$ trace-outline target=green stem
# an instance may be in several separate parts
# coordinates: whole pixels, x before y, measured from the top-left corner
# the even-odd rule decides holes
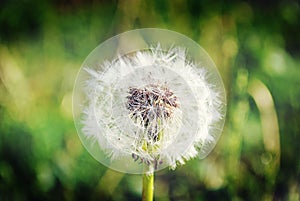
[[[142,197],[142,201],[153,201],[154,182],[154,173],[152,172],[150,173],[144,173],[143,176],[143,184]]]

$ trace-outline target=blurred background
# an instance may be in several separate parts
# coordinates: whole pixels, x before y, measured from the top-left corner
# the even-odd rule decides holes
[[[210,55],[219,69],[227,90],[228,112],[224,131],[216,147],[210,155],[203,160],[194,159],[174,171],[164,170],[157,173],[155,180],[155,201],[249,200],[300,201],[300,195],[300,16],[300,8],[299,1],[290,0],[284,1],[275,0],[259,1],[211,1],[175,0],[171,1],[107,0],[98,1],[70,0],[0,0],[0,200],[117,200],[141,200],[141,176],[123,174],[110,170],[92,158],[83,147],[76,132],[72,117],[72,90],[76,75],[83,61],[92,50],[103,41],[119,33],[136,28],[152,27],[169,29],[186,35],[201,45]]]

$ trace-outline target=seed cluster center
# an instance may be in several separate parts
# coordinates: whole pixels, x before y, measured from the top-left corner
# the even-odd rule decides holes
[[[162,86],[155,84],[151,84],[141,88],[135,87],[130,87],[127,98],[127,103],[126,107],[130,112],[131,118],[137,121],[138,119],[146,129],[154,120],[157,124],[157,121],[161,121],[166,120],[171,117],[175,109],[179,106],[178,99],[170,89],[163,85]]]

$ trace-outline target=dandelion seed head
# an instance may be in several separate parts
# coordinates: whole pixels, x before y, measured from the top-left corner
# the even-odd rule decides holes
[[[83,143],[92,155],[103,164],[121,172],[136,173],[142,173],[146,171],[145,166],[152,171],[158,170],[168,167],[174,169],[178,164],[183,164],[188,160],[195,157],[204,158],[215,145],[223,126],[225,112],[224,89],[208,81],[211,70],[205,66],[190,59],[187,48],[173,45],[168,48],[163,48],[160,43],[155,43],[146,48],[130,51],[121,55],[117,55],[110,60],[105,60],[95,66],[90,65],[86,61],[81,72],[81,79],[77,80],[78,90],[74,105],[80,108],[76,123],[79,135]],[[220,79],[217,74],[214,78]]]

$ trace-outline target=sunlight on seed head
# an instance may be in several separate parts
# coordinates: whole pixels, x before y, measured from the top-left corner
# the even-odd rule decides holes
[[[73,112],[79,112],[79,116],[74,116],[79,135],[86,148],[98,161],[111,168],[122,172],[133,173],[142,173],[149,170],[156,171],[168,167],[173,169],[194,157],[204,158],[215,145],[221,133],[224,121],[225,109],[225,94],[222,82],[213,64],[206,53],[190,39],[184,38],[190,48],[174,45],[174,41],[169,45],[159,41],[152,43],[145,38],[146,47],[134,48],[121,55],[117,55],[111,60],[106,60],[96,65],[89,61],[96,61],[95,56],[100,56],[93,52],[86,60],[78,76],[73,99]],[[177,33],[164,30],[148,29],[144,30],[138,30],[134,34],[142,32],[145,36],[149,31],[153,34],[157,32],[160,37],[169,35],[176,38],[181,37]],[[132,39],[128,32],[107,41],[115,45],[119,38],[127,38]],[[187,54],[192,51],[198,51],[203,59],[192,58]],[[121,47],[114,46],[117,50]],[[102,47],[108,47],[107,43]],[[100,48],[99,52],[105,50]]]

